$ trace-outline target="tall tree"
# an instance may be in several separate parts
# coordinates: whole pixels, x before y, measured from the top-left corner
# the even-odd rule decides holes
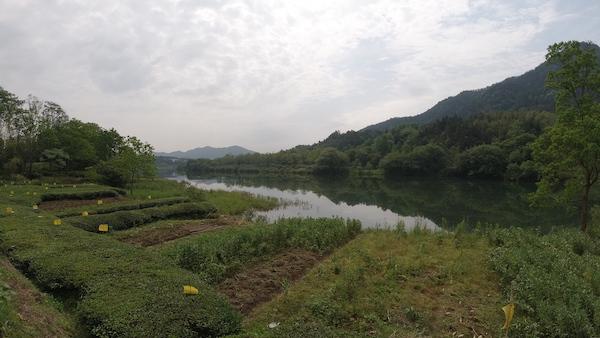
[[[586,231],[588,226],[590,203],[590,191],[599,178],[600,164],[600,67],[597,53],[592,44],[569,41],[551,45],[546,56],[547,61],[557,66],[556,70],[550,73],[547,79],[547,86],[556,92],[556,110],[558,117],[556,123],[543,134],[533,145],[533,157],[540,165],[541,178],[534,200],[539,200],[549,197],[555,201],[564,203],[575,199],[579,200],[581,230]]]

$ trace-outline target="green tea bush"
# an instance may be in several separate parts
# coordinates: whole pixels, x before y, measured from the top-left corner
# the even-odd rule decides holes
[[[491,253],[491,265],[499,274],[502,281],[503,291],[508,299],[512,297],[517,306],[514,323],[510,334],[517,337],[600,337],[600,241],[574,229],[560,231],[546,235],[540,235],[528,230],[520,229],[496,229],[489,233],[491,243],[496,246]]]
[[[106,206],[99,206],[101,207],[94,206],[82,208],[76,208],[76,210],[70,210],[63,212],[57,213],[57,216],[62,217],[71,217],[80,215],[83,210],[87,210],[90,215],[97,214],[106,214],[118,211],[142,209],[154,207],[164,206],[190,202],[189,198],[181,197],[173,197],[171,198],[165,198],[150,200],[145,200],[122,203]]]
[[[122,230],[142,225],[148,223],[164,219],[181,218],[204,218],[216,212],[216,208],[211,203],[202,202],[200,203],[182,203],[159,207],[155,207],[136,210],[126,210],[103,214],[92,215],[85,217],[81,216],[68,218],[67,221],[78,227],[88,231],[97,231],[99,224],[108,224],[111,230]]]
[[[105,190],[83,191],[65,192],[53,192],[45,193],[40,196],[40,200],[43,202],[46,201],[69,200],[89,200],[103,198],[118,197],[127,193],[123,190],[119,189],[115,189]]]
[[[316,219],[293,218],[283,219],[271,224],[258,224],[254,226],[227,229],[217,232],[209,233],[183,240],[172,246],[166,246],[162,249],[164,254],[174,259],[179,266],[197,273],[203,279],[211,283],[217,283],[244,265],[263,256],[274,254],[290,248],[299,248],[322,253],[327,252],[347,242],[358,234],[361,228],[360,222],[355,220],[331,219],[322,218]]]

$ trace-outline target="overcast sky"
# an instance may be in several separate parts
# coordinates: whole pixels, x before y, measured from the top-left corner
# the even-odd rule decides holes
[[[135,135],[153,144],[158,151],[184,150],[203,145],[224,146],[237,144],[259,151],[273,151],[318,141],[336,130],[359,129],[392,117],[418,114],[442,99],[466,89],[478,88],[527,71],[543,61],[546,46],[554,42],[570,39],[600,41],[600,0],[558,1],[417,0],[413,1],[335,0],[228,1],[212,0],[146,0],[118,1],[0,0],[0,86],[21,96],[31,94],[61,104],[70,116],[116,129],[123,134]]]

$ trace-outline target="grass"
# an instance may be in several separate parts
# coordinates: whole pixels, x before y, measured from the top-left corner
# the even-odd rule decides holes
[[[219,211],[224,214],[239,215],[249,210],[267,210],[275,208],[278,205],[279,201],[274,198],[257,196],[244,192],[229,192],[213,190],[214,191],[206,191],[204,194],[206,201],[211,203],[216,206]]]
[[[24,276],[13,267],[5,257],[0,256],[0,337],[23,338],[49,336],[63,337],[74,335],[76,331],[76,324],[70,316],[64,313],[61,304],[48,295],[41,292]]]
[[[374,336],[378,337],[477,336],[499,336],[503,318],[500,308],[504,303],[498,285],[498,276],[488,269],[487,258],[490,248],[486,240],[474,235],[455,236],[447,233],[434,233],[418,231],[409,234],[387,231],[368,231],[335,252],[321,264],[313,269],[298,283],[289,287],[285,293],[260,307],[245,320],[243,337],[357,337]],[[268,323],[280,323],[275,329],[268,329]]]
[[[321,253],[328,252],[342,245],[355,236],[360,232],[360,223],[356,221],[347,221],[340,219],[297,219],[282,219],[272,224],[261,224],[236,228],[231,228],[181,239],[164,245],[159,251],[164,255],[171,258],[179,266],[195,273],[204,280],[212,284],[216,284],[242,267],[261,258],[294,248],[299,248],[314,251]]]

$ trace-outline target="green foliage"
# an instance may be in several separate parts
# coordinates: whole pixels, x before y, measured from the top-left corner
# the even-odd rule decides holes
[[[94,232],[98,230],[99,224],[108,224],[111,230],[122,230],[138,226],[159,220],[165,219],[182,218],[204,218],[216,212],[216,208],[212,204],[204,202],[198,203],[182,203],[158,207],[154,207],[132,210],[125,210],[108,213],[74,217],[67,219],[69,223],[85,230]]]
[[[89,215],[98,214],[106,214],[118,211],[128,210],[132,210],[171,205],[182,203],[190,202],[190,199],[183,197],[172,197],[170,198],[154,199],[119,203],[115,203],[107,206],[103,205],[99,206],[86,206],[75,208],[71,208],[65,211],[59,212],[58,211],[57,216],[62,217],[71,217],[80,215],[83,211],[87,211]]]
[[[523,229],[514,228],[492,230],[489,235],[491,243],[497,247],[492,251],[491,258],[492,267],[498,272],[502,280],[503,291],[508,299],[512,298],[516,305],[517,310],[511,329],[511,335],[522,337],[595,337],[600,335],[600,241],[575,230],[565,230],[543,236]]]
[[[132,192],[134,183],[143,177],[153,177],[155,174],[155,168],[154,164],[155,160],[153,147],[150,144],[144,143],[135,137],[127,137],[120,146],[115,156],[107,161],[103,162],[98,173],[103,177],[102,179],[105,183],[117,185],[127,184]]]
[[[407,153],[395,152],[389,154],[382,159],[381,166],[387,175],[404,174],[404,175],[427,174],[435,174],[439,173],[447,167],[447,160],[448,156],[446,150],[438,145],[432,144],[415,147]]]
[[[70,192],[51,192],[45,193],[40,196],[40,200],[43,201],[71,200],[88,200],[104,198],[111,197],[118,197],[122,195],[125,195],[125,191],[116,189],[111,189],[109,190],[74,191]]]
[[[482,144],[469,149],[460,155],[458,165],[458,172],[470,177],[483,177],[500,178],[502,177],[506,167],[506,160],[503,151],[499,146],[494,145]]]
[[[579,205],[581,230],[586,231],[589,219],[590,197],[591,189],[600,177],[600,63],[595,49],[590,45],[572,41],[550,45],[546,59],[559,67],[548,75],[548,87],[556,90],[556,109],[558,116],[556,124],[547,130],[533,145],[533,154],[541,169],[541,179],[538,184],[538,190],[534,198],[536,202],[557,201],[563,204],[568,204],[577,199]]]
[[[313,171],[318,174],[323,174],[327,175],[334,174],[342,174],[348,171],[349,160],[346,155],[339,151],[334,148],[326,148],[321,151],[319,156],[316,161]]]
[[[194,272],[210,283],[217,283],[234,272],[243,265],[265,256],[275,254],[289,248],[300,248],[320,252],[327,252],[347,242],[360,232],[360,223],[352,220],[345,221],[341,219],[283,219],[271,224],[260,224],[253,226],[226,229],[218,232],[208,233],[195,237],[183,239],[174,244],[166,246],[160,250],[166,255],[172,258],[179,266]]]

